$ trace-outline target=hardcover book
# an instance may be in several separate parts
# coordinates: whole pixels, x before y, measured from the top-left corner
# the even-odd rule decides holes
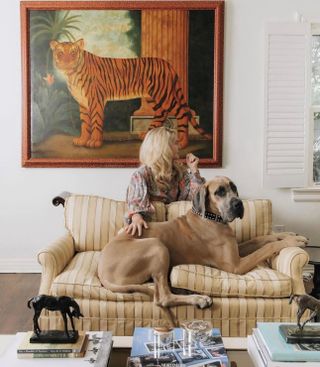
[[[8,348],[2,357],[0,357],[0,365],[14,367],[24,367],[33,366],[32,358],[46,358],[45,365],[55,367],[57,366],[57,360],[54,358],[64,358],[63,364],[66,366],[78,366],[107,367],[111,352],[112,344],[112,332],[105,332],[99,331],[97,332],[87,332],[87,343],[86,343],[83,357],[75,358],[73,357],[78,357],[77,352],[66,352],[67,348],[62,352],[53,351],[45,353],[39,351],[38,353],[22,353],[18,354],[17,351],[22,346],[26,346],[25,341],[26,333],[17,333],[14,343]],[[22,358],[30,359],[28,360],[22,360]],[[68,344],[69,348],[73,345]],[[16,355],[19,358],[15,358]]]
[[[269,356],[265,349],[261,347],[261,343],[257,341],[255,334],[256,329],[253,329],[253,333],[251,337],[249,334],[247,341],[248,354],[253,362],[254,366],[259,367],[319,367],[319,362],[286,362],[272,361]]]
[[[84,353],[85,350],[84,347],[87,343],[88,337],[84,332],[79,331],[79,337],[76,343],[56,344],[57,343],[50,344],[52,343],[30,343],[30,338],[34,332],[30,331],[26,333],[26,334],[23,340],[20,344],[17,350],[18,357],[23,354],[50,354],[54,353],[75,354]]]
[[[261,341],[265,347],[271,360],[276,361],[284,361],[291,362],[289,361],[304,362],[320,362],[320,355],[319,351],[311,348],[307,348],[305,344],[291,344],[286,342],[280,333],[279,326],[283,324],[274,322],[270,323],[257,322],[257,331],[254,335],[258,337],[256,338]],[[306,347],[301,347],[303,345]]]
[[[225,367],[229,366],[228,358],[225,350],[219,329],[212,329],[211,333],[208,337],[197,343],[193,341],[188,345],[183,338],[183,332],[181,328],[175,328],[173,332],[173,339],[170,343],[163,345],[157,345],[154,336],[154,332],[152,328],[135,328],[132,347],[131,354],[127,362],[127,367],[162,366],[169,367],[180,366],[200,366]]]

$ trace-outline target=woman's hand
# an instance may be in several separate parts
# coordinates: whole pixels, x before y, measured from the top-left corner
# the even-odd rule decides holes
[[[186,163],[191,172],[192,173],[194,174],[198,172],[198,168],[199,158],[194,155],[195,154],[189,153],[186,156]]]
[[[142,230],[143,228],[147,229],[148,227],[147,223],[146,222],[143,218],[141,214],[137,213],[133,215],[131,219],[132,220],[131,224],[126,227],[125,229],[126,233],[133,235],[135,235],[137,232],[139,237],[142,235]]]

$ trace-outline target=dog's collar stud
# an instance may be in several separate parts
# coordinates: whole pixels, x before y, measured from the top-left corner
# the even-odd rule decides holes
[[[224,223],[224,221],[222,217],[218,214],[216,214],[211,212],[205,211],[203,215],[193,207],[192,208],[192,212],[206,219],[208,219],[216,222],[223,223]]]

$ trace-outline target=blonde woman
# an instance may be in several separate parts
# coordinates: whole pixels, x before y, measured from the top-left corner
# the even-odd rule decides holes
[[[127,196],[128,212],[126,218],[126,232],[133,235],[137,233],[141,236],[143,228],[148,228],[147,221],[154,209],[151,201],[161,201],[167,204],[174,201],[181,200],[191,200],[198,187],[206,181],[200,176],[198,168],[199,159],[190,152],[186,157],[186,161],[187,167],[179,163],[178,143],[176,131],[165,127],[159,127],[151,130],[147,133],[141,146],[139,158],[141,165],[133,174],[127,192]]]

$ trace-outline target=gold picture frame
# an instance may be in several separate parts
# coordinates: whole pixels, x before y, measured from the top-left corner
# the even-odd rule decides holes
[[[20,3],[21,23],[23,118],[22,167],[133,167],[138,165],[138,150],[146,130],[155,124],[155,115],[162,121],[157,123],[177,127],[181,135],[189,136],[189,141],[182,143],[180,154],[182,160],[189,151],[200,157],[200,167],[222,167],[223,73],[224,1],[77,1],[33,2],[24,1]],[[131,69],[125,76],[108,67],[97,76],[90,75],[88,85],[81,88],[70,86],[70,76],[58,70],[52,54],[57,41],[59,45],[70,41],[94,56],[111,59],[128,59],[122,65]],[[164,88],[164,79],[162,65],[173,70],[174,76],[157,100],[150,95],[156,88]],[[100,120],[94,120],[92,109],[84,126],[83,95],[87,104],[100,106]],[[95,82],[109,91],[108,98],[92,89]],[[135,89],[138,84],[149,96],[141,98]],[[141,76],[150,71],[148,82]],[[82,135],[86,128],[91,136],[87,138]],[[143,65],[144,71],[137,71],[137,65]],[[186,115],[190,121],[185,124]],[[100,68],[99,62],[93,66]],[[82,71],[78,69],[78,78]]]

